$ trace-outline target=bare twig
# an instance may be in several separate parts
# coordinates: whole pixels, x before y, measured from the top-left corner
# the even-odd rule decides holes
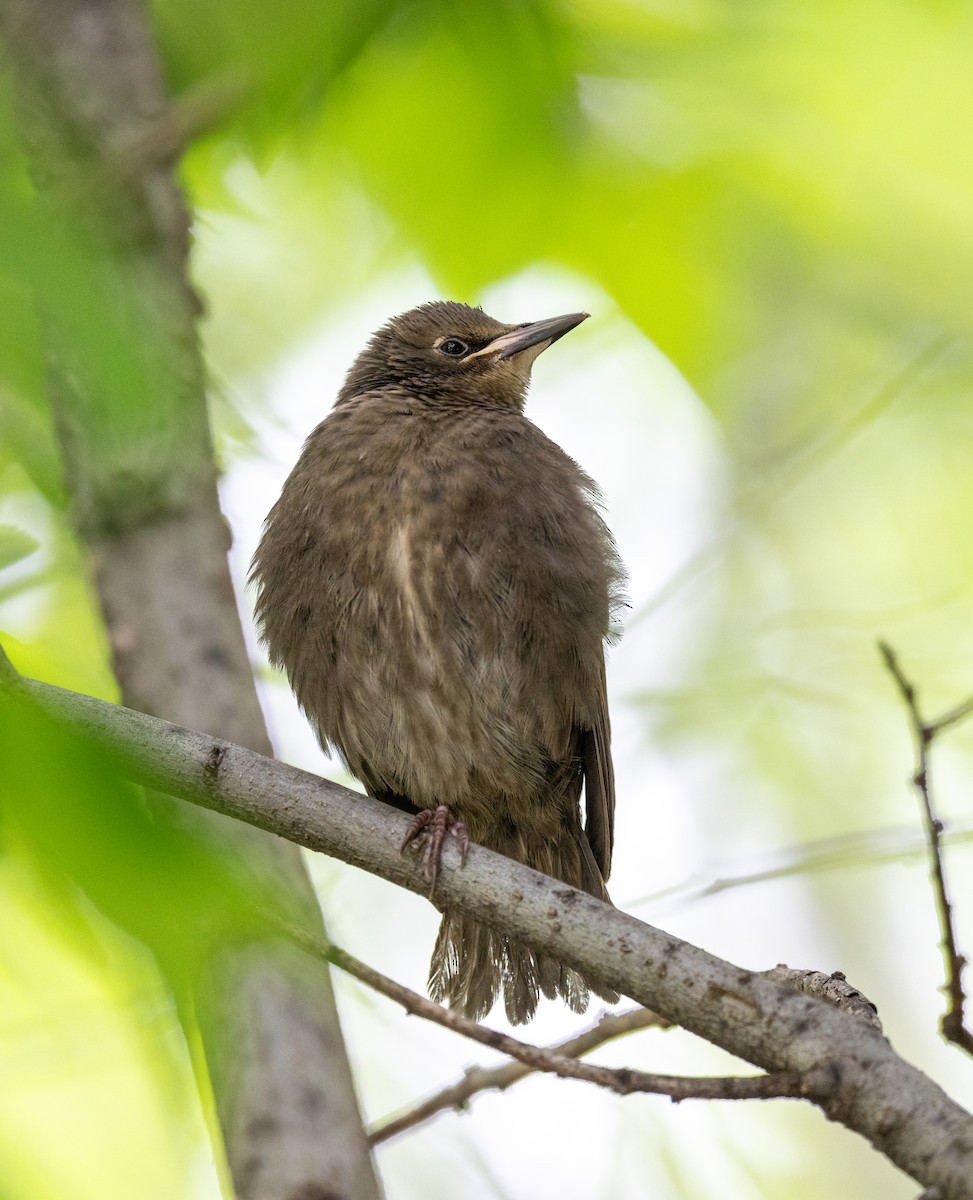
[[[624,907],[628,910],[647,905],[655,912],[672,910],[734,889],[816,872],[878,866],[926,857],[928,850],[925,838],[913,828],[903,827],[869,829],[815,840],[762,855],[751,869],[732,872],[732,865],[723,873],[709,875],[697,874],[681,882],[625,902]],[[953,846],[973,842],[973,825],[959,824],[942,834],[942,845]]]
[[[964,720],[973,714],[973,697],[971,697],[947,712],[927,726],[931,739],[947,728]]]
[[[950,901],[945,878],[942,850],[943,824],[936,814],[933,802],[929,760],[930,749],[936,736],[944,730],[973,714],[973,697],[957,706],[936,720],[927,721],[922,717],[915,686],[906,676],[893,649],[888,643],[881,641],[879,647],[885,664],[896,684],[906,706],[915,742],[916,766],[912,779],[920,800],[924,829],[929,851],[931,877],[936,898],[946,975],[945,990],[948,1001],[947,1009],[940,1022],[940,1029],[945,1039],[959,1046],[973,1056],[973,1033],[965,1026],[964,1012],[966,999],[962,982],[962,975],[966,962],[957,945]]]
[[[446,1110],[464,1108],[475,1094],[488,1090],[504,1090],[532,1074],[535,1070],[518,1060],[494,1068],[468,1067],[460,1080],[434,1094],[397,1117],[379,1122],[368,1131],[369,1143],[373,1147],[419,1125]],[[647,1028],[669,1029],[672,1024],[649,1009],[639,1008],[619,1013],[606,1013],[590,1028],[550,1048],[549,1054],[576,1058],[618,1037]]]
[[[712,569],[717,559],[726,552],[728,531],[738,522],[740,509],[757,513],[773,504],[850,442],[871,422],[879,417],[908,391],[911,386],[955,344],[955,336],[939,333],[912,356],[898,372],[857,408],[850,407],[841,423],[824,431],[822,436],[797,445],[793,451],[775,450],[771,456],[765,456],[750,474],[750,482],[738,499],[734,511],[721,513],[721,523],[715,535],[690,556],[625,623],[628,630],[655,614],[708,570]],[[782,477],[781,466],[786,466],[790,473]]]
[[[140,122],[140,128],[123,130],[107,148],[106,164],[123,179],[130,178],[145,167],[176,160],[188,145],[216,128],[239,107],[248,96],[250,85],[241,74],[228,72],[204,80],[171,101],[167,108],[149,120]]]
[[[834,1075],[827,1063],[808,1072],[785,1071],[750,1077],[687,1077],[652,1074],[628,1068],[611,1068],[579,1061],[557,1049],[552,1050],[531,1044],[478,1023],[451,1009],[446,1008],[384,975],[335,945],[325,942],[302,929],[277,922],[295,942],[308,952],[327,961],[403,1007],[406,1011],[514,1058],[528,1069],[593,1083],[619,1094],[648,1093],[665,1095],[676,1102],[688,1099],[753,1099],[822,1097],[834,1083]],[[663,1020],[652,1013],[655,1023]]]

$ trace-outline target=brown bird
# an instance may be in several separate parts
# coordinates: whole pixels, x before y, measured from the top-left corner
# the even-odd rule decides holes
[[[609,531],[597,512],[598,492],[590,477],[522,413],[532,364],[540,353],[587,317],[584,313],[510,326],[462,304],[436,301],[398,316],[373,335],[346,378],[332,413],[312,432],[267,521],[251,572],[258,586],[256,617],[273,662],[283,667],[324,748],[335,748],[370,794],[418,814],[409,837],[428,823],[427,870],[434,881],[444,833],[466,837],[606,900],[613,839],[614,789],[603,655],[624,575]],[[511,1022],[528,1021],[542,992],[584,1011],[590,984],[574,970],[458,913],[445,911],[430,967],[430,993],[478,1020],[487,1014],[501,990]],[[586,820],[579,814],[583,784]]]

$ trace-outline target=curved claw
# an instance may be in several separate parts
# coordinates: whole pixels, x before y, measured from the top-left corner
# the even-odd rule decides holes
[[[410,824],[400,848],[402,852],[413,841],[422,837],[425,841],[422,860],[424,877],[431,884],[430,898],[434,892],[441,864],[443,844],[448,834],[455,839],[460,853],[461,863],[465,863],[470,838],[463,822],[454,817],[447,806],[441,805],[434,809],[425,809],[418,813]]]

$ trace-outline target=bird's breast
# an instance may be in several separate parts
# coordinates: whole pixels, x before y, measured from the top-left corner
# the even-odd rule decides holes
[[[492,797],[541,781],[550,758],[563,753],[600,661],[607,605],[599,555],[584,552],[591,519],[573,463],[522,417],[496,422],[477,414],[432,421],[414,413],[371,410],[344,412],[336,428],[322,427],[319,457],[308,460],[304,477],[311,497],[312,547],[303,558],[318,579],[309,646],[332,646],[332,669],[307,709],[318,713],[321,735],[341,749],[355,774],[379,781],[419,803],[462,802],[475,778],[490,777]]]

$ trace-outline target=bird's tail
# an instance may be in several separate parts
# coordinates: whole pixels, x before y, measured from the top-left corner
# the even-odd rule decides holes
[[[430,966],[429,991],[433,999],[449,1005],[475,1021],[484,1018],[502,992],[508,1020],[513,1024],[525,1023],[534,1015],[540,995],[564,1000],[573,1011],[581,1013],[588,1007],[590,990],[612,1004],[619,995],[584,978],[581,974],[519,941],[457,912],[446,911],[443,916]],[[531,845],[514,833],[483,838],[483,844],[608,902],[607,890],[583,832],[578,828],[577,837]]]

